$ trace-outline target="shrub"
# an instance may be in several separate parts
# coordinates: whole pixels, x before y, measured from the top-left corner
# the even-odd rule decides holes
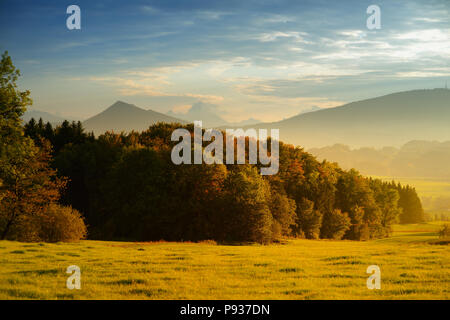
[[[450,237],[450,224],[446,223],[448,224],[445,224],[442,230],[440,230],[439,235],[442,238],[446,238]]]
[[[85,238],[87,234],[87,228],[81,215],[78,211],[70,207],[66,207],[58,205],[52,204],[48,208],[44,214],[39,219],[39,229],[38,233],[40,241],[49,242],[56,242],[60,241],[64,242],[77,241]]]

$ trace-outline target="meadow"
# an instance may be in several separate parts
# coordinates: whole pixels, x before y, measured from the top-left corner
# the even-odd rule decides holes
[[[352,241],[308,240],[289,240],[282,244],[227,246],[210,242],[196,243],[176,243],[164,242],[142,243],[93,241],[83,241],[75,243],[24,243],[0,240],[0,299],[450,299],[450,251],[448,245],[439,244],[437,232],[441,227],[439,222],[423,224],[396,226],[392,238],[364,242]],[[72,264],[81,268],[81,290],[69,290],[66,286],[66,268]],[[369,265],[378,265],[381,270],[381,290],[368,290],[366,284],[367,277],[366,270]]]

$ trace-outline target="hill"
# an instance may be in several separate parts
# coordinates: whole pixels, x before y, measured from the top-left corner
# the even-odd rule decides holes
[[[321,147],[336,144],[345,144],[353,147],[370,146],[380,147],[388,145],[397,147],[411,140],[450,140],[450,89],[435,89],[431,90],[417,90],[395,93],[375,98],[350,103],[339,107],[320,110],[302,114],[277,122],[255,125],[256,128],[279,128],[281,140],[306,147]]]
[[[62,123],[66,119],[56,115],[47,112],[36,110],[30,110],[25,112],[21,118],[25,123],[32,119],[33,117],[37,122],[41,117],[43,121],[44,122],[49,122],[55,125],[58,124]]]
[[[325,159],[333,162],[337,162],[345,169],[356,168],[364,174],[381,176],[402,177],[420,177],[438,179],[450,179],[450,141],[443,142],[415,140],[407,143],[399,148],[391,147],[386,147],[378,149],[366,147],[353,149],[346,145],[338,144],[321,148],[312,148],[308,150],[310,152],[321,160]]]
[[[141,131],[158,122],[177,123],[185,123],[187,122],[152,110],[145,110],[133,105],[120,101],[118,101],[102,112],[84,121],[83,124],[87,131],[92,131],[97,135],[109,131],[119,132],[123,131],[128,132],[133,130],[137,131]]]

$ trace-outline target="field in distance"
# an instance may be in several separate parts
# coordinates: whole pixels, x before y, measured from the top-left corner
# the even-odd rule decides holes
[[[364,242],[317,240],[289,240],[286,244],[235,246],[216,245],[212,243],[146,243],[87,241],[76,243],[23,243],[0,240],[0,299],[450,299],[450,248],[446,245],[429,243],[439,242],[437,232],[441,227],[441,222],[432,223],[396,226],[392,238]],[[369,265],[378,265],[381,270],[381,290],[368,290],[366,284],[367,277],[366,270]],[[66,286],[67,277],[66,270],[69,265],[78,265],[81,270],[81,290],[69,290]]]
[[[393,180],[399,182],[403,185],[409,185],[414,187],[418,193],[420,197],[450,197],[450,181],[446,180],[441,180],[429,178],[424,178],[416,177],[418,178],[400,177],[394,177],[374,176],[372,175],[371,177],[380,179],[384,181],[389,182]]]
[[[394,177],[374,176],[372,175],[371,177],[380,179],[387,182],[393,181],[399,182],[403,185],[409,185],[415,188],[422,202],[423,207],[426,213],[432,216],[438,215],[437,220],[450,220],[450,181],[447,179],[438,179],[419,177],[415,178],[407,177]]]

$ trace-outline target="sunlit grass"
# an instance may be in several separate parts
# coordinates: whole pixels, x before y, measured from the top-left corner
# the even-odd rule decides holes
[[[78,243],[50,244],[39,243],[33,244],[5,241],[0,241],[0,299],[450,299],[449,247],[445,245],[432,245],[427,242],[437,238],[438,223],[395,227],[394,237],[387,239],[365,242],[313,240],[292,240],[285,244],[269,245],[225,246],[208,243],[146,243],[83,241]],[[381,267],[382,290],[368,290],[366,286],[366,270],[369,265],[377,265]],[[66,268],[70,265],[78,265],[81,269],[81,290],[70,290],[66,288]]]

